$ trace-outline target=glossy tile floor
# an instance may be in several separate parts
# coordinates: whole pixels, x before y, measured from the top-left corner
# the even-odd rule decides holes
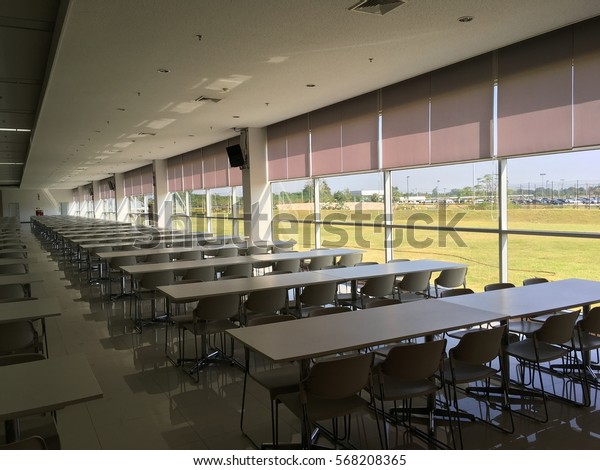
[[[226,364],[213,365],[202,370],[197,384],[166,358],[164,325],[145,327],[142,334],[135,332],[129,316],[128,299],[111,302],[103,299],[103,286],[88,284],[86,274],[64,265],[61,259],[42,250],[38,241],[29,232],[29,226],[24,224],[22,229],[30,250],[31,272],[44,272],[45,282],[33,286],[33,295],[57,297],[62,308],[62,316],[48,320],[49,350],[51,356],[83,352],[87,357],[104,392],[104,398],[61,410],[58,414],[58,423],[63,449],[253,449],[252,444],[240,431],[239,424],[243,378],[242,369]],[[586,408],[550,401],[550,422],[542,424],[515,415],[515,433],[506,434],[479,422],[467,422],[462,425],[465,449],[600,449],[600,417],[596,392],[592,390],[592,406]],[[250,381],[245,430],[258,442],[270,441],[270,420],[268,395],[258,386]],[[365,413],[355,419],[352,429],[353,443],[359,448],[378,449],[379,443],[376,422],[371,414]],[[294,416],[282,408],[280,419],[280,441],[299,441],[299,425]],[[392,447],[428,448],[421,440],[402,430],[396,432],[393,427],[389,432]],[[442,422],[435,435],[444,441],[449,440],[448,427]],[[479,412],[477,403],[461,399],[461,406]],[[236,355],[241,361],[242,351],[236,349]],[[416,420],[415,424],[423,429],[424,423]],[[506,423],[506,412],[500,418]]]

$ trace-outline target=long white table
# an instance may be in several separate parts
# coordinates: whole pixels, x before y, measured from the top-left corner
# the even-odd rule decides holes
[[[9,323],[17,321],[33,321],[40,320],[42,327],[42,334],[45,347],[46,356],[49,356],[48,342],[45,319],[51,317],[60,316],[62,311],[56,298],[42,298],[12,302],[0,303],[0,324],[5,323]]]
[[[228,334],[245,345],[275,362],[288,362],[296,360],[305,360],[337,353],[356,350],[368,347],[394,343],[407,339],[431,336],[452,330],[506,319],[505,315],[478,309],[442,303],[436,299],[421,301],[342,313],[286,322],[228,330]]]
[[[27,416],[58,410],[68,406],[103,397],[103,392],[94,375],[87,360],[83,354],[77,354],[31,362],[0,367],[0,421],[6,421],[10,423],[15,439],[18,439],[18,419]]]

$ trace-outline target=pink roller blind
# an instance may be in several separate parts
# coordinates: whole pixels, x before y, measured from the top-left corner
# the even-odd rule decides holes
[[[154,192],[153,164],[140,168],[141,178],[141,195],[149,194],[153,194]]]
[[[436,164],[487,158],[491,158],[492,152],[493,116],[493,55],[490,53],[435,71],[431,73],[431,163]]]
[[[182,156],[178,155],[167,160],[167,190],[171,192],[183,191],[183,175]]]
[[[228,157],[226,151],[227,141],[223,141],[203,148],[203,162],[204,188],[208,189],[228,186]]]
[[[112,177],[110,178],[99,181],[99,195],[100,199],[110,199],[115,197],[114,190],[110,190],[110,182],[112,181],[114,185],[114,180]]]
[[[596,145],[600,144],[600,88],[599,84],[600,74],[600,17],[574,25],[574,147]]]
[[[342,107],[340,103],[314,111],[309,114],[309,118],[311,134],[312,152],[312,174],[316,176],[342,173],[342,141],[341,137],[342,133]]]
[[[198,155],[198,153],[201,159],[201,151],[197,150],[182,155],[182,175],[183,179],[182,184],[182,189],[187,191],[188,190],[197,189],[194,186],[194,162]]]
[[[291,178],[302,178],[310,175],[309,160],[309,136],[308,115],[305,114],[267,127],[267,148],[268,160],[269,180],[273,181]]]
[[[498,50],[498,156],[507,156],[570,149],[572,145],[572,66],[573,35],[571,27],[559,30]]]
[[[288,175],[287,168],[287,129],[286,120],[269,126],[267,128],[267,145],[268,175],[270,181],[287,179]]]
[[[237,167],[233,167],[233,168],[228,165],[228,172],[229,176],[228,183],[229,186],[242,186],[242,169]],[[235,137],[237,138],[228,139],[227,146],[240,145],[240,137]]]
[[[125,196],[133,196],[142,194],[141,169],[139,168],[124,173],[124,188]]]
[[[343,172],[348,172],[373,170],[378,168],[379,109],[379,92],[372,92],[340,103],[341,109],[342,128],[341,132],[342,146],[341,162]]]
[[[382,168],[388,168],[403,167],[429,164],[429,113],[430,75],[426,74],[382,89]]]

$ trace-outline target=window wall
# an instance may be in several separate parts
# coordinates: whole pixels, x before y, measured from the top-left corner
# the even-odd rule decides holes
[[[179,191],[170,193],[173,209],[172,228],[197,232],[209,232],[217,236],[231,235],[236,236],[243,236],[243,192],[241,186],[209,189],[202,189],[187,191]]]

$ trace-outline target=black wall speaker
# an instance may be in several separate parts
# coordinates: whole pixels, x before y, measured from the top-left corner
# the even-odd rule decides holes
[[[108,184],[109,190],[114,191],[116,187],[115,184],[116,183],[112,180],[108,180]]]
[[[245,163],[245,159],[240,145],[238,143],[237,145],[229,146],[226,149],[228,155],[229,161],[231,167],[243,167]]]

